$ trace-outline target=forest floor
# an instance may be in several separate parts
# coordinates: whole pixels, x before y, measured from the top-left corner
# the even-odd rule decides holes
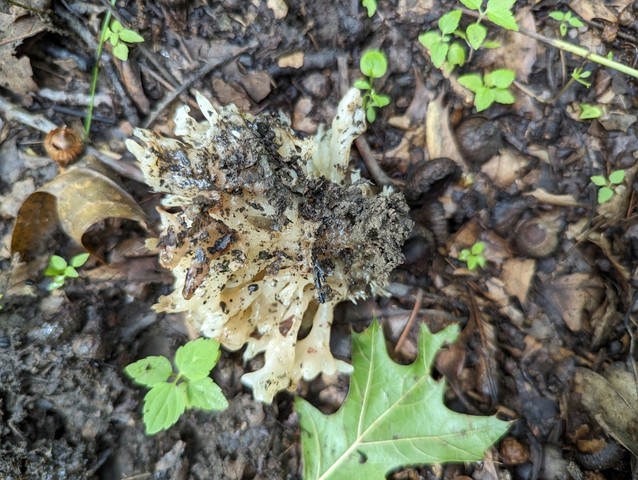
[[[358,1],[139,0],[115,3],[114,17],[144,37],[144,43],[132,45],[126,63],[115,59],[108,44],[102,57],[91,135],[83,154],[117,169],[116,180],[151,220],[148,225],[99,213],[74,233],[95,254],[64,287],[50,291],[43,272],[51,253],[70,258],[84,249],[62,231],[46,236],[57,215],[63,222],[86,202],[86,184],[68,181],[57,187],[59,213],[49,208],[50,197],[36,191],[60,176],[60,167],[45,154],[43,138],[52,125],[83,131],[101,23],[109,6],[102,0],[27,0],[22,3],[0,0],[0,477],[6,479],[301,479],[300,433],[292,393],[280,392],[270,406],[255,401],[240,379],[256,362],[243,363],[242,352],[224,352],[212,376],[231,403],[224,412],[187,411],[172,429],[147,437],[141,418],[143,392],[122,373],[125,365],[151,354],[171,357],[191,332],[180,314],[158,314],[151,306],[173,289],[173,277],[144,246],[159,230],[158,195],[145,185],[135,160],[124,144],[137,126],[172,136],[175,109],[186,102],[195,113],[194,90],[222,106],[230,103],[247,112],[281,111],[302,135],[312,136],[323,123],[329,125],[344,91],[361,77],[358,61],[365,50],[376,47],[389,57],[388,74],[375,81],[375,90],[391,97],[352,151],[352,163],[374,182],[409,186],[415,230],[403,249],[407,260],[392,275],[388,296],[338,306],[331,339],[335,356],[348,360],[350,335],[379,318],[390,346],[408,329],[393,357],[404,364],[414,359],[419,323],[435,331],[455,322],[463,329],[458,341],[438,357],[436,375],[447,380],[446,404],[455,411],[514,420],[510,431],[477,464],[409,467],[390,474],[393,479],[618,479],[637,478],[638,431],[637,320],[638,199],[636,195],[637,79],[488,23],[489,37],[502,47],[474,52],[460,73],[478,73],[506,67],[516,72],[513,105],[495,104],[477,116],[472,95],[457,82],[457,72],[444,76],[433,64],[418,35],[437,28],[437,19],[459,5],[452,1],[414,0],[382,1],[371,19]],[[638,19],[631,1],[569,1],[584,27],[567,29],[566,39],[633,67],[638,61]],[[514,9],[519,26],[551,39],[562,36],[551,11],[569,11],[566,1],[518,2]],[[347,392],[348,376],[323,377],[298,385],[297,392],[327,413],[338,409]],[[600,203],[592,177],[621,170],[625,177],[610,186],[610,199]],[[470,270],[458,256],[477,242],[484,243],[485,267]],[[583,103],[601,108],[599,119],[581,119]],[[582,84],[569,78],[577,67],[591,73]],[[11,254],[23,253],[24,264]]]

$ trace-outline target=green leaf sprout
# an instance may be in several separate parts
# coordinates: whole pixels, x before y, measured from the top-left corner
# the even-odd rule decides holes
[[[559,11],[553,11],[548,14],[553,19],[559,21],[559,26],[560,36],[567,36],[568,26],[575,28],[583,27],[585,25],[579,18],[575,16],[569,11],[565,12]]]
[[[597,105],[595,105],[584,103],[580,103],[580,109],[579,120],[589,120],[599,118],[604,114],[603,109]]]
[[[485,247],[485,243],[480,241],[475,243],[468,250],[467,248],[462,250],[461,251],[458,258],[461,261],[466,262],[468,269],[472,271],[478,268],[484,268],[486,264],[486,260],[483,254]]]
[[[48,265],[44,271],[44,275],[52,278],[46,289],[50,291],[60,288],[64,285],[66,278],[77,278],[80,276],[76,269],[85,264],[90,255],[89,253],[83,253],[74,256],[68,263],[63,257],[56,255],[52,255],[49,259]]]
[[[212,339],[200,338],[189,342],[177,349],[175,356],[176,374],[170,362],[165,356],[150,356],[135,362],[125,367],[124,371],[135,383],[151,389],[144,397],[143,418],[147,434],[152,435],[173,425],[187,408],[194,408],[204,410],[225,410],[229,405],[220,388],[209,376],[220,356],[219,343]]]
[[[361,2],[362,6],[366,8],[368,17],[372,17],[376,13],[377,7],[377,1],[375,0],[361,0]]]
[[[610,200],[616,192],[616,188],[624,182],[625,176],[625,170],[615,170],[610,174],[608,178],[602,175],[596,175],[590,177],[591,182],[599,188],[597,198],[598,204],[603,204]]]
[[[382,52],[378,50],[367,50],[362,56],[360,60],[360,70],[368,79],[360,79],[354,82],[355,87],[365,92],[362,99],[364,109],[366,113],[366,118],[369,123],[373,123],[376,119],[376,109],[386,106],[390,103],[390,97],[384,94],[380,94],[374,89],[373,84],[374,80],[383,77],[387,71],[388,63],[386,55]]]
[[[471,91],[475,93],[474,104],[478,112],[482,111],[491,106],[494,102],[504,104],[514,104],[515,98],[509,88],[515,78],[515,72],[508,69],[497,69],[483,77],[478,74],[469,74],[463,75],[458,78],[459,83]]]
[[[124,28],[120,22],[116,20],[113,20],[110,25],[103,30],[102,38],[102,42],[108,41],[113,47],[113,52],[114,56],[122,61],[127,61],[128,57],[129,49],[126,43],[140,43],[144,41],[143,37],[133,30]]]

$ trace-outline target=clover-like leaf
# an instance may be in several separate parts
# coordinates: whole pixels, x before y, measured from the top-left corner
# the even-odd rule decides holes
[[[127,61],[128,59],[128,55],[129,51],[128,47],[125,43],[121,42],[114,46],[113,51],[113,55],[117,58],[122,61]]]
[[[161,382],[166,382],[173,372],[173,368],[169,360],[163,356],[150,356],[137,361],[125,367],[124,372],[136,383],[144,386],[151,387]]]
[[[88,259],[90,255],[90,253],[86,252],[85,253],[81,253],[76,255],[72,257],[69,263],[72,267],[78,268],[84,265]]]
[[[511,91],[507,89],[493,89],[494,95],[494,101],[498,103],[505,104],[512,104],[515,102],[515,98]]]
[[[438,24],[439,28],[443,34],[450,34],[454,32],[458,27],[462,13],[460,10],[453,10],[440,17]]]
[[[146,433],[151,435],[160,431],[166,429],[175,424],[185,409],[187,401],[186,392],[186,384],[183,383],[178,385],[174,383],[161,382],[154,385],[144,397],[143,420],[146,427]]]
[[[175,356],[175,362],[180,374],[192,381],[207,377],[217,362],[220,356],[219,343],[214,340],[206,338],[200,338],[189,342],[177,349]]]
[[[219,386],[209,377],[205,377],[201,379],[187,383],[187,396],[189,408],[196,408],[204,410],[225,410],[228,406],[228,402]]]
[[[47,276],[59,275],[64,271],[67,266],[67,262],[64,258],[57,255],[52,255],[49,260],[48,266],[44,273]]]
[[[472,23],[467,27],[466,32],[468,42],[474,50],[478,50],[481,46],[487,35],[487,29],[483,25],[476,23]]]
[[[471,10],[473,10],[478,11],[482,4],[482,0],[460,0],[461,3],[466,7]]]
[[[496,98],[496,94],[494,90],[489,88],[484,87],[475,92],[474,104],[478,113],[490,107],[494,102]]]
[[[140,43],[144,42],[144,38],[139,34],[133,30],[129,29],[123,29],[119,34],[120,40],[129,43]]]
[[[483,81],[481,76],[477,74],[467,74],[459,76],[458,81],[461,85],[473,92],[476,93],[484,87]]]
[[[372,87],[369,81],[362,79],[358,79],[360,80],[355,81],[353,85],[356,88],[363,90],[370,90]]]
[[[79,274],[75,268],[71,266],[67,266],[64,270],[62,274],[64,277],[69,278],[78,278]]]
[[[515,18],[511,10],[516,0],[488,0],[486,8],[486,14],[490,21],[508,30],[518,31],[518,26]]]
[[[618,185],[622,183],[623,183],[625,176],[625,171],[623,170],[614,170],[609,176],[609,181],[611,184]]]
[[[508,69],[498,69],[488,73],[484,77],[484,82],[486,86],[499,88],[504,89],[508,88],[513,82],[515,78],[515,71]]]
[[[609,187],[604,187],[600,188],[598,192],[597,199],[598,204],[602,204],[607,202],[608,201],[613,197],[614,193],[614,191]]]
[[[372,50],[365,51],[360,60],[360,68],[362,73],[367,76],[373,78],[379,78],[386,74],[388,64],[387,59],[384,53],[378,50]]]
[[[441,347],[454,341],[460,332],[458,326],[452,325],[433,335],[422,324],[418,342],[418,357],[412,365],[400,365],[392,361],[386,351],[384,338],[379,324],[375,321],[363,334],[353,334],[353,360],[354,370],[347,399],[335,414],[325,415],[305,400],[296,397],[295,405],[300,418],[304,472],[305,480],[361,478],[382,479],[391,470],[400,466],[435,463],[476,461],[482,459],[486,449],[507,431],[508,423],[493,417],[470,416],[449,410],[443,402],[445,382],[434,380],[430,375],[434,357]]]

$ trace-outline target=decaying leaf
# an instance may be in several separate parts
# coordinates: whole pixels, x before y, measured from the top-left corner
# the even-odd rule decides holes
[[[536,261],[532,259],[528,259],[510,258],[505,261],[502,268],[501,279],[503,281],[505,290],[508,295],[516,296],[523,306],[527,303],[527,298],[536,268]]]
[[[425,325],[421,326],[418,357],[412,365],[398,365],[388,356],[380,326],[375,321],[363,334],[353,334],[353,358],[354,370],[347,399],[340,409],[334,415],[325,415],[299,396],[294,401],[300,417],[304,463],[304,478],[309,479],[384,478],[388,471],[399,466],[432,463],[474,461],[482,459],[486,449],[506,432],[509,424],[494,417],[481,417],[461,414],[448,409],[442,401],[446,383],[432,379],[430,375],[433,360],[439,349],[455,340],[459,333],[457,325],[452,325],[435,334],[431,334]]]
[[[76,242],[91,251],[82,241],[83,234],[93,225],[107,218],[126,218],[146,224],[146,216],[134,199],[109,177],[105,168],[94,158],[89,157],[61,174],[29,196],[22,205],[17,216],[11,243],[11,254],[17,254],[24,260],[30,260],[40,253],[46,238],[54,232],[58,225]]]
[[[581,403],[590,416],[597,421],[604,430],[630,451],[634,456],[638,456],[638,387],[635,376],[622,365],[609,367],[601,376],[589,369],[581,368],[577,370],[575,378],[575,392],[581,395]]]
[[[462,167],[464,172],[469,171],[460,153],[456,144],[453,132],[451,131],[448,112],[446,107],[443,103],[444,94],[442,94],[433,101],[428,106],[426,117],[426,142],[428,154],[430,159],[445,157],[449,158],[457,163]]]

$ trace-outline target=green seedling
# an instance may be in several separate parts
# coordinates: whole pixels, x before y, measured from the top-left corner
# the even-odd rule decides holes
[[[453,462],[459,463],[481,460],[489,447],[506,433],[510,424],[495,417],[475,416],[453,412],[444,403],[445,380],[435,380],[431,374],[437,352],[457,339],[460,332],[458,325],[451,325],[432,335],[426,325],[421,325],[417,346],[418,352],[416,360],[410,365],[398,365],[388,355],[382,329],[375,320],[368,329],[360,334],[353,333],[352,359],[354,370],[345,402],[336,413],[327,416],[299,396],[294,401],[299,418],[304,475],[304,480],[371,479],[386,479],[391,471],[405,465],[434,464]]]
[[[227,409],[228,402],[219,386],[208,376],[220,357],[219,343],[212,339],[200,338],[189,342],[177,349],[174,360],[177,371],[175,372],[170,361],[165,356],[150,356],[126,366],[124,371],[135,383],[150,388],[144,398],[143,419],[147,434],[151,435],[174,425],[185,410],[190,408],[208,411]]]
[[[78,278],[79,274],[76,269],[85,264],[90,254],[88,253],[84,253],[73,256],[68,263],[63,257],[56,255],[52,255],[49,259],[48,265],[44,272],[45,277],[51,277],[51,281],[47,288],[50,291],[60,288],[63,286],[67,278]]]
[[[559,21],[559,27],[560,35],[563,37],[567,35],[568,29],[570,27],[576,28],[583,27],[584,23],[577,17],[573,15],[570,11],[565,12],[559,11],[553,11],[549,13],[549,16],[555,20]]]
[[[515,78],[515,72],[508,69],[497,69],[483,76],[476,74],[469,74],[463,75],[458,78],[458,82],[475,94],[474,100],[474,104],[478,112],[482,111],[491,106],[494,102],[504,104],[514,104],[515,98],[509,88]]]
[[[472,271],[478,268],[484,268],[486,264],[486,259],[483,255],[485,248],[485,243],[480,241],[475,243],[469,248],[462,249],[459,255],[458,259],[461,261],[466,262],[468,270]]]
[[[599,188],[597,198],[598,205],[608,202],[617,192],[616,191],[617,187],[623,183],[625,176],[625,170],[614,170],[607,179],[604,175],[596,175],[590,177],[591,182]]]
[[[386,106],[390,103],[390,97],[386,95],[377,93],[373,86],[374,79],[380,78],[384,76],[387,70],[387,58],[384,53],[378,50],[367,50],[362,56],[360,62],[360,71],[368,78],[357,80],[354,84],[355,87],[365,92],[362,99],[364,109],[366,113],[366,118],[369,123],[373,123],[376,118],[376,109]]]
[[[372,17],[376,13],[377,7],[377,1],[375,0],[361,0],[361,2],[362,6],[366,8],[368,17]]]
[[[103,22],[100,36],[96,53],[96,60],[92,72],[92,77],[89,98],[88,109],[84,124],[84,141],[89,137],[92,121],[94,106],[94,101],[97,87],[97,83],[99,72],[99,63],[101,58],[104,45],[108,40],[113,47],[113,55],[125,62],[128,58],[128,47],[125,43],[139,43],[144,41],[143,37],[134,31],[123,27],[119,21],[115,20],[111,23],[111,11],[107,9]],[[110,0],[111,7],[115,6],[116,0]]]
[[[441,17],[438,22],[439,31],[429,31],[419,35],[418,40],[428,51],[431,57],[433,65],[447,73],[451,72],[455,67],[464,65],[466,58],[465,49],[461,43],[454,41],[452,35],[464,40],[473,51],[482,48],[492,48],[499,47],[498,43],[486,40],[488,30],[481,22],[486,18],[492,22],[506,29],[517,31],[518,29],[512,10],[515,0],[489,0],[483,9],[483,0],[461,0],[462,4],[469,9],[476,18],[475,22],[471,23],[464,31],[459,27],[462,14],[462,10],[452,10]]]
[[[604,113],[602,108],[596,105],[589,104],[585,103],[580,103],[580,109],[579,120],[588,120],[600,118]]]
[[[578,66],[571,74],[571,78],[579,83],[583,85],[587,88],[591,88],[591,82],[589,82],[583,79],[589,78],[591,75],[591,71],[583,71],[583,68],[579,67]]]
[[[113,46],[113,55],[122,61],[127,61],[128,59],[129,49],[126,43],[140,43],[144,41],[143,37],[133,30],[124,28],[120,22],[114,19],[109,26],[103,31],[101,41],[103,43],[107,41]]]

